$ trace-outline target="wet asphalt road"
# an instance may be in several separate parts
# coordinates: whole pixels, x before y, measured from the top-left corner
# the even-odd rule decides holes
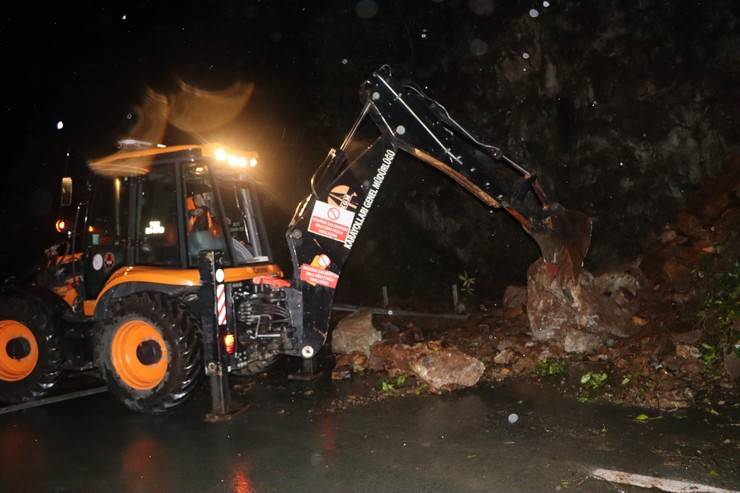
[[[699,411],[671,414],[641,425],[632,419],[643,410],[579,403],[539,386],[480,387],[443,396],[416,396],[388,399],[331,413],[324,410],[333,399],[358,391],[359,382],[332,384],[326,378],[312,383],[292,382],[280,377],[263,380],[243,394],[251,406],[228,423],[207,424],[202,420],[208,404],[205,385],[193,401],[169,416],[156,417],[131,414],[107,393],[0,417],[0,492],[447,492],[642,491],[589,478],[590,469],[600,467],[685,480],[740,490],[740,434],[737,412],[718,416]],[[506,418],[514,411],[520,420],[512,426]]]

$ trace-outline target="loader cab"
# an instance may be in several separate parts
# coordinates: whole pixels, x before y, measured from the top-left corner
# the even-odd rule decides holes
[[[270,262],[270,252],[254,183],[248,172],[256,162],[256,155],[250,154],[237,156],[198,146],[179,146],[175,148],[152,149],[118,153],[110,158],[90,164],[96,174],[83,231],[84,236],[83,275],[86,300],[95,299],[113,273],[128,265],[167,269],[196,269],[201,250],[223,250],[225,266],[236,267]]]

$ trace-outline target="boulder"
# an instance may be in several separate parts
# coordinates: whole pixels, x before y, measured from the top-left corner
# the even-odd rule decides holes
[[[345,317],[338,323],[332,334],[332,349],[334,353],[343,354],[351,354],[357,351],[369,357],[371,346],[381,340],[381,333],[373,327],[372,318],[372,313],[367,310],[360,310]]]
[[[507,348],[499,352],[494,358],[494,363],[498,365],[507,365],[511,363],[515,358],[515,354],[512,350]]]
[[[415,345],[412,349],[412,358],[409,365],[416,377],[426,383],[432,391],[449,390],[456,388],[473,386],[477,383],[485,370],[485,365],[479,360],[464,353],[454,347],[444,348],[423,343]]]
[[[454,388],[471,386],[476,384],[485,370],[485,365],[477,359],[467,355],[457,348],[444,346],[440,341],[429,341],[412,345],[396,343],[379,342],[372,347],[369,362],[369,368],[376,370],[385,370],[391,375],[403,373],[412,373],[420,380],[426,383],[432,391],[449,390]]]
[[[409,362],[410,356],[410,345],[399,343],[392,344],[387,342],[380,342],[371,347],[369,362],[369,369],[376,371],[380,371],[384,370],[391,373],[410,372]]]
[[[335,367],[341,367],[346,366],[351,368],[353,372],[359,373],[364,371],[368,366],[368,356],[359,351],[355,351],[350,354],[341,354],[336,358]]]
[[[563,349],[567,353],[586,353],[591,352],[603,346],[604,338],[600,335],[587,332],[573,328],[567,328],[564,332],[562,340]]]
[[[676,355],[680,358],[687,359],[697,359],[701,357],[701,351],[696,347],[691,345],[685,344],[677,344],[675,350]]]
[[[527,286],[519,286],[511,285],[506,288],[503,296],[502,305],[505,310],[519,308],[527,305]]]
[[[626,337],[632,327],[631,320],[639,307],[636,298],[639,282],[636,276],[627,272],[611,272],[595,277],[586,271],[581,272],[578,279],[564,278],[542,258],[531,265],[528,271],[528,294],[527,311],[532,332],[535,340],[560,342],[566,351],[580,353],[592,351],[603,345],[607,339],[614,337]]]

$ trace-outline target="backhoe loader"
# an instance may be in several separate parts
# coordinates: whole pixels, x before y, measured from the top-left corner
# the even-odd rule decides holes
[[[89,164],[95,178],[89,196],[75,207],[73,217],[56,226],[67,233],[66,241],[47,249],[44,266],[25,282],[5,283],[0,294],[0,401],[17,402],[40,398],[53,389],[65,372],[96,368],[114,396],[133,411],[161,413],[184,403],[205,376],[209,377],[214,413],[227,413],[229,406],[228,376],[264,372],[281,354],[312,361],[328,340],[331,307],[342,269],[354,245],[362,238],[363,225],[379,199],[381,188],[392,186],[389,173],[403,152],[440,171],[489,206],[509,212],[538,243],[545,259],[562,275],[577,276],[590,242],[591,222],[585,215],[571,211],[548,199],[535,176],[496,147],[479,140],[452,118],[446,108],[413,85],[399,83],[384,65],[360,86],[362,110],[339,147],[331,150],[312,176],[308,195],[298,204],[285,236],[292,261],[292,276],[286,279],[281,268],[273,262],[253,175],[259,156],[210,145],[162,146],[137,145]],[[63,181],[63,202],[71,204],[71,179]]]

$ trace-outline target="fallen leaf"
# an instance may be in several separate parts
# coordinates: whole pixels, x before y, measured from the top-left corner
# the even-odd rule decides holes
[[[642,423],[647,422],[650,418],[649,416],[643,413],[641,414],[640,414],[635,417],[635,421]]]

